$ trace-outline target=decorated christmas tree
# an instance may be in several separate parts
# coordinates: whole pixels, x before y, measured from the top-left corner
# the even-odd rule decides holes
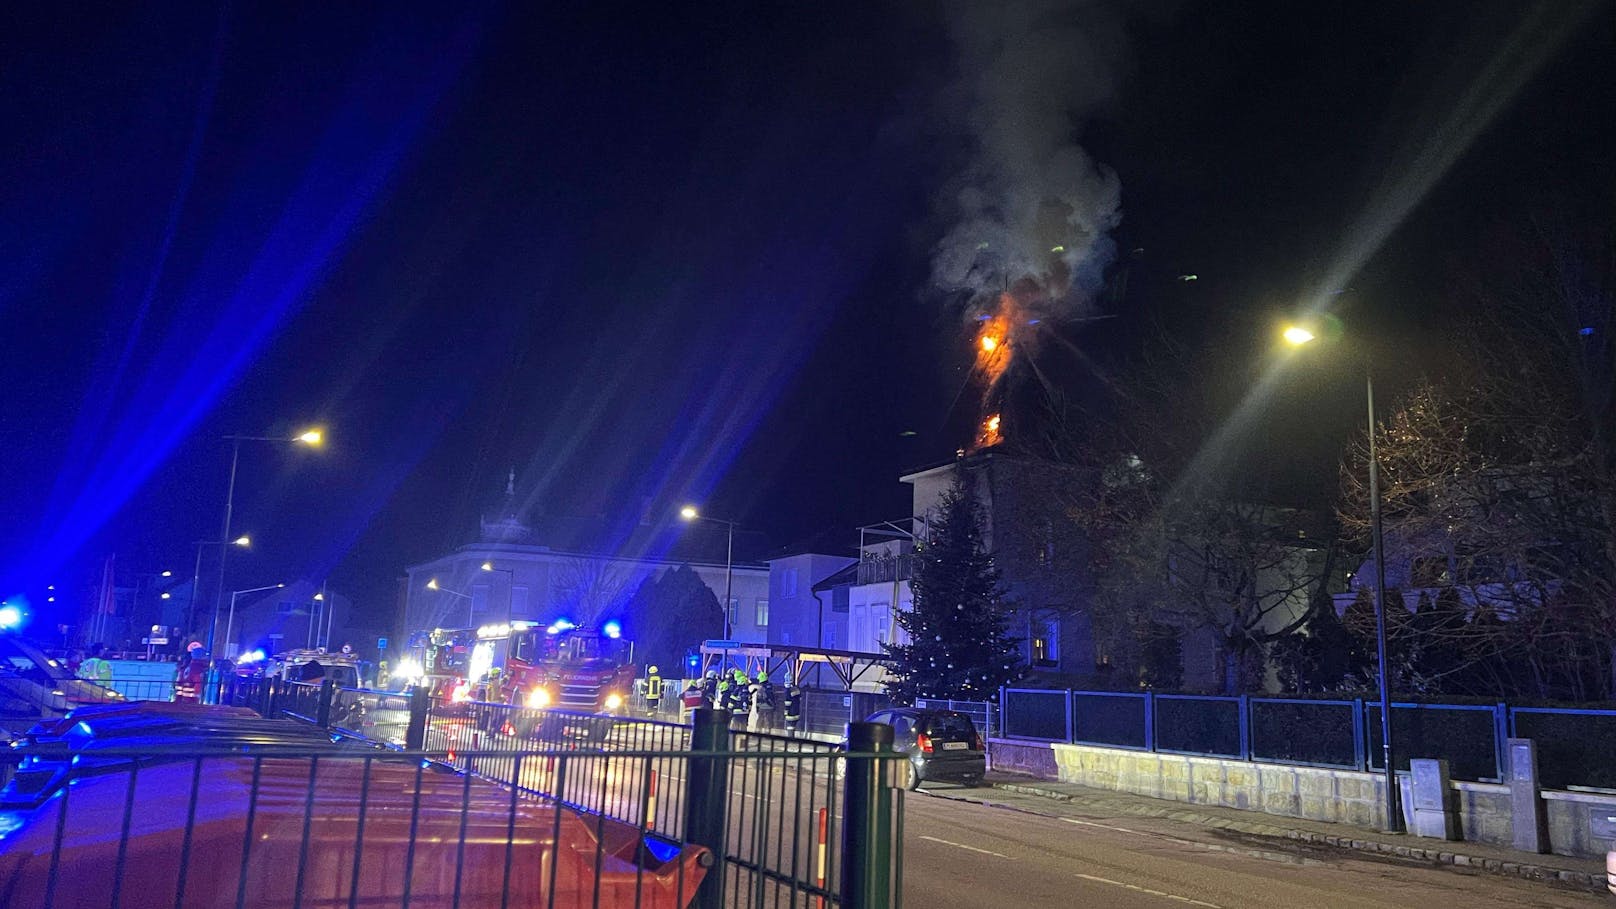
[[[983,544],[981,507],[959,475],[943,497],[923,543],[917,543],[911,609],[897,613],[896,623],[907,634],[907,642],[884,645],[892,661],[892,676],[886,685],[888,694],[900,703],[909,705],[917,698],[981,700],[993,697],[1000,687],[1019,678],[1021,671],[1016,640],[1007,636],[1008,616],[999,573]]]

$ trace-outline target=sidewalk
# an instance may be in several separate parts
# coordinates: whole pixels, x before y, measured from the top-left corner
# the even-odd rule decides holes
[[[995,790],[1048,800],[1046,806],[1022,802],[1005,806],[1058,817],[1067,814],[1097,819],[1121,817],[1155,818],[1219,829],[1252,836],[1276,838],[1463,867],[1470,870],[1559,883],[1596,892],[1606,892],[1605,860],[1531,854],[1481,843],[1455,842],[1388,833],[1370,829],[1212,806],[1205,806],[1092,788],[994,770],[986,781]],[[946,793],[947,797],[978,801],[991,801],[970,790]]]

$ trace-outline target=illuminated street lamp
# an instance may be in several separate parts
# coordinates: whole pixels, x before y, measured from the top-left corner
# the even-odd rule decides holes
[[[323,430],[316,428],[311,428],[293,437],[274,436],[226,435],[224,439],[232,442],[232,456],[222,529],[220,540],[231,540],[231,524],[233,509],[233,500],[241,442],[261,442],[287,444],[302,444],[311,447],[318,447],[323,444]],[[214,621],[210,627],[208,650],[212,654],[212,629],[216,627],[216,617],[222,603],[224,589],[228,548],[221,544],[218,582],[216,586]]]
[[[285,588],[285,583],[276,584],[234,591],[232,591],[224,641],[226,646],[230,647],[233,630],[233,617],[237,599],[241,594],[258,592],[273,589]]]
[[[727,529],[726,574],[725,595],[722,610],[724,618],[724,640],[731,640],[731,610],[733,555],[733,540],[737,522],[702,515],[694,505],[686,505],[680,509],[680,517],[687,522],[702,521],[723,524]]]
[[[1366,398],[1369,444],[1368,459],[1372,546],[1376,595],[1377,681],[1380,697],[1386,800],[1387,828],[1393,832],[1403,832],[1405,827],[1393,758],[1393,741],[1387,647],[1387,608],[1384,565],[1384,553],[1376,435],[1376,425],[1372,369],[1365,368]],[[1285,328],[1282,335],[1287,343],[1295,348],[1315,340],[1315,335],[1305,328],[1293,325]]]
[[[185,634],[191,634],[194,628],[196,606],[199,595],[200,567],[204,547],[212,546],[223,546],[233,545],[243,548],[250,548],[251,538],[245,534],[232,541],[197,541],[193,544],[196,548],[196,561],[193,576],[193,585],[187,610]],[[213,619],[213,626],[216,626],[216,610]],[[210,629],[209,646],[212,642],[212,633]]]
[[[440,586],[435,578],[431,578],[425,586],[428,590],[445,593],[468,600],[468,617],[467,628],[475,628],[475,619],[472,613],[472,608],[474,604],[474,599],[471,595]]]

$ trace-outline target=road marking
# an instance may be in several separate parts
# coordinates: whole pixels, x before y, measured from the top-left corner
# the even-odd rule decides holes
[[[956,847],[978,853],[997,857],[1009,860],[1009,856],[996,852],[960,843],[949,841],[926,835],[919,835],[920,839]]]
[[[1118,886],[1133,891],[1157,896],[1192,905],[1207,907],[1211,909],[1223,909],[1220,905],[1179,895],[1144,887],[1134,884],[1077,872],[1066,872],[1073,876],[1088,881]]]

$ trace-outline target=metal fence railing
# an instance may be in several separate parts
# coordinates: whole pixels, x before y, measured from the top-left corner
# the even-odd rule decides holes
[[[999,737],[1049,741],[1277,763],[1365,770],[1380,770],[1381,741],[1379,705],[1371,701],[1154,694],[1150,693],[1004,688],[1000,696]],[[1392,723],[1398,769],[1406,770],[1411,757],[1446,759],[1454,779],[1497,781],[1506,777],[1508,737],[1528,737],[1536,740],[1543,784],[1556,788],[1616,789],[1616,710],[1393,702]]]
[[[256,701],[269,719],[244,711],[196,714],[198,726],[173,744],[175,712],[156,711],[154,731],[136,735],[138,704],[85,709],[49,728],[41,727],[15,752],[22,765],[0,803],[17,820],[0,846],[0,875],[10,904],[50,907],[87,905],[404,906],[633,906],[756,907],[893,906],[901,890],[903,793],[889,727],[857,723],[845,748],[798,738],[730,731],[727,713],[699,709],[690,726],[615,716],[604,730],[577,722],[592,715],[517,710],[506,705],[433,701],[421,692],[406,697],[405,749],[360,738],[334,720],[346,699],[352,716],[387,708],[393,694],[296,683],[225,687],[221,702]],[[86,745],[83,728],[112,739]],[[235,741],[208,738],[234,724]]]

